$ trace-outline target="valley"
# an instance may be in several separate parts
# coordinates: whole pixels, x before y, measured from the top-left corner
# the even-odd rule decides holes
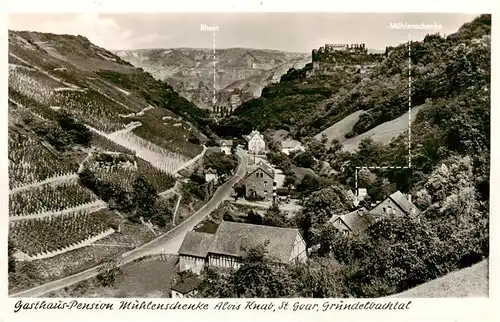
[[[291,68],[303,68],[310,60],[310,54],[292,53],[269,50],[240,48],[215,49],[215,85],[214,80],[213,54],[211,49],[171,48],[164,49],[146,49],[114,52],[121,58],[150,73],[157,79],[168,82],[176,91],[199,107],[211,110],[213,105],[212,98],[212,92],[215,87],[217,94],[217,105],[234,108],[241,103],[260,96],[262,89],[268,84],[278,82],[281,76]]]
[[[215,49],[215,70],[212,49],[170,48],[109,51],[81,36],[9,30],[8,172],[9,176],[9,294],[17,296],[143,296],[225,298],[258,297],[375,298],[429,291],[435,297],[435,286],[428,284],[477,264],[483,269],[489,257],[491,65],[491,15],[481,15],[446,36],[436,33],[378,51],[369,50],[364,43],[322,44],[306,53],[241,48]],[[132,281],[148,268],[152,273],[139,288]]]

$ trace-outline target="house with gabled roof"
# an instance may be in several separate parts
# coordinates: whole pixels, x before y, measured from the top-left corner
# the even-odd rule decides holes
[[[373,217],[369,214],[367,209],[363,207],[361,208],[343,215],[335,215],[327,222],[331,224],[346,236],[356,236],[364,231],[375,221]]]
[[[265,152],[266,146],[265,141],[263,135],[261,135],[259,131],[255,130],[254,130],[248,135],[243,136],[244,138],[248,143],[248,153],[257,155],[262,154]]]
[[[180,271],[189,269],[198,274],[206,267],[232,268],[236,269],[240,267],[242,260],[249,249],[261,245],[265,245],[266,257],[273,262],[279,264],[288,264],[296,262],[304,262],[307,258],[307,253],[306,244],[299,230],[294,228],[285,228],[224,221],[218,226],[216,233],[212,234],[193,232],[189,232],[186,236],[179,250],[179,267]]]
[[[399,191],[397,191],[388,197],[374,206],[369,213],[376,218],[382,218],[386,216],[402,216],[404,215],[412,217],[416,217],[420,214],[420,210],[414,205],[408,197]]]
[[[198,274],[205,268],[206,264],[206,259],[209,246],[213,239],[214,235],[212,234],[192,231],[187,233],[182,243],[178,252],[179,256],[179,270],[182,271],[186,270],[190,270]]]
[[[216,170],[210,167],[208,168],[203,170],[206,182],[212,182],[215,184],[217,184],[218,180],[218,175]]]
[[[174,284],[171,288],[171,297],[174,298],[190,298],[195,297],[197,293],[196,289],[200,285],[201,281],[200,277],[193,276]]]
[[[268,201],[272,199],[273,193],[274,181],[275,175],[275,171],[269,165],[261,161],[252,167],[250,167],[245,176],[241,182],[245,188],[245,197],[248,198],[256,197],[263,198]]]

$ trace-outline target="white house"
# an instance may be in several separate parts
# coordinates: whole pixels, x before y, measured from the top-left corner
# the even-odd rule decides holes
[[[205,181],[208,182],[213,181],[215,185],[218,181],[218,176],[216,170],[212,169],[213,168],[209,168],[205,170],[204,171],[205,177]]]
[[[236,269],[240,267],[242,259],[248,249],[258,245],[266,245],[267,255],[271,261],[280,264],[286,264],[298,261],[303,263],[307,258],[307,253],[306,244],[298,229],[275,227],[223,221],[219,226],[215,234],[191,232],[187,234],[179,251],[179,267],[180,271],[189,269],[198,274],[207,266],[213,267],[232,268]]]
[[[254,130],[248,135],[244,137],[247,141],[248,143],[248,152],[252,154],[262,154],[265,152],[266,146],[264,139],[264,138],[259,132],[259,131]]]
[[[231,140],[222,140],[218,143],[220,144],[221,151],[225,153],[226,155],[230,155],[231,154],[231,150],[233,145],[233,141]]]

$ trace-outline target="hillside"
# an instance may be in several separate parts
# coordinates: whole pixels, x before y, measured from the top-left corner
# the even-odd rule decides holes
[[[489,291],[489,285],[488,260],[486,260],[474,265],[448,274],[442,277],[423,284],[404,292],[392,296],[390,297],[407,298],[442,298],[479,297],[488,297]]]
[[[408,132],[409,120],[409,113],[408,112],[393,120],[385,122],[355,137],[345,140],[339,140],[336,136],[336,139],[343,144],[343,149],[346,151],[352,152],[356,150],[363,139],[369,138],[377,143],[388,144],[395,138],[399,136],[400,134]],[[421,105],[416,107],[412,108],[411,113],[413,117],[412,120],[412,124],[415,120],[415,117],[421,109],[422,110],[425,106]],[[341,122],[347,123],[346,119],[343,119],[334,125],[335,128]]]
[[[158,81],[110,52],[91,43],[85,37],[9,30],[9,99],[8,103],[9,213],[9,254],[21,260],[9,276],[11,290],[25,287],[74,272],[96,264],[108,256],[128,250],[150,240],[157,234],[171,228],[174,199],[159,197],[158,193],[173,188],[177,171],[188,161],[203,151],[200,141],[205,137],[198,129],[205,116],[193,105],[173,91],[169,85]],[[91,247],[98,240],[101,248]]]
[[[289,68],[301,68],[310,61],[310,55],[299,53],[290,53],[271,50],[239,48],[230,48],[226,49],[216,49],[216,65],[215,85],[218,96],[218,101],[217,105],[230,107],[232,99],[237,105],[260,95],[263,88],[270,83],[279,81],[281,75],[285,74]],[[136,66],[141,68],[150,73],[157,79],[166,81],[173,86],[174,90],[201,108],[212,109],[212,103],[214,83],[213,76],[213,49],[175,48],[147,49],[120,51],[115,52],[118,56]]]
[[[332,140],[336,140],[342,143],[346,140],[345,136],[351,131],[359,119],[360,115],[364,113],[364,111],[357,111],[342,119],[326,129],[315,135],[316,140],[321,140],[322,136],[326,134],[327,140],[328,146]]]

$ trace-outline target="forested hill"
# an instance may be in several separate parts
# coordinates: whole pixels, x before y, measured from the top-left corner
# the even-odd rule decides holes
[[[203,297],[325,297],[377,298],[399,293],[489,258],[489,225],[490,127],[491,15],[482,15],[449,36],[429,35],[422,41],[410,43],[413,81],[411,103],[420,109],[411,128],[411,166],[404,169],[383,169],[384,166],[407,166],[409,154],[407,132],[384,144],[367,137],[359,142],[358,149],[352,152],[343,150],[340,142],[328,142],[305,138],[359,110],[365,111],[348,136],[355,136],[408,112],[408,43],[387,51],[388,56],[364,74],[349,74],[344,71],[324,77],[304,70],[290,72],[279,85],[268,87],[264,97],[243,104],[220,131],[236,132],[240,123],[245,131],[253,126],[263,131],[268,127],[289,129],[305,143],[306,151],[292,156],[281,155],[275,151],[267,155],[286,170],[287,163],[308,160],[307,166],[317,169],[314,159],[329,163],[336,173],[321,174],[322,181],[318,180],[302,200],[302,209],[290,218],[280,209],[270,209],[264,217],[275,226],[300,229],[308,247],[318,246],[317,252],[312,248],[307,263],[277,268],[266,260],[265,253],[260,250],[233,272],[212,272],[206,275],[198,290]],[[357,209],[343,199],[355,186],[367,189],[369,197],[362,202],[367,209],[398,190],[411,196],[412,203],[422,212],[417,216],[387,216],[373,223],[364,231],[354,236],[347,236],[328,221],[336,215]],[[375,167],[360,170],[355,177],[355,166]],[[433,296],[428,290],[423,296]],[[308,93],[304,85],[310,86]]]
[[[262,97],[246,102],[236,109],[232,117],[228,118],[218,133],[232,135],[247,132],[253,128],[264,130],[269,128],[290,130],[297,138],[316,134],[357,110],[368,111],[359,120],[352,130],[350,137],[362,133],[386,121],[394,119],[407,111],[408,63],[408,43],[403,43],[389,51],[389,56],[381,62],[374,62],[374,67],[365,73],[353,73],[340,68],[338,72],[325,75],[318,73],[308,74],[311,64],[300,70],[290,70],[288,74],[283,76],[280,83],[268,86],[262,92]],[[473,21],[462,26],[459,31],[446,37],[435,34],[429,35],[422,41],[412,41],[411,52],[413,81],[412,106],[417,106],[429,99],[451,98],[463,93],[464,89],[471,90],[470,86],[480,87],[489,80],[489,75],[484,74],[488,69],[489,61],[484,58],[491,28],[490,16],[482,15]],[[468,77],[467,73],[477,73],[472,77]]]

